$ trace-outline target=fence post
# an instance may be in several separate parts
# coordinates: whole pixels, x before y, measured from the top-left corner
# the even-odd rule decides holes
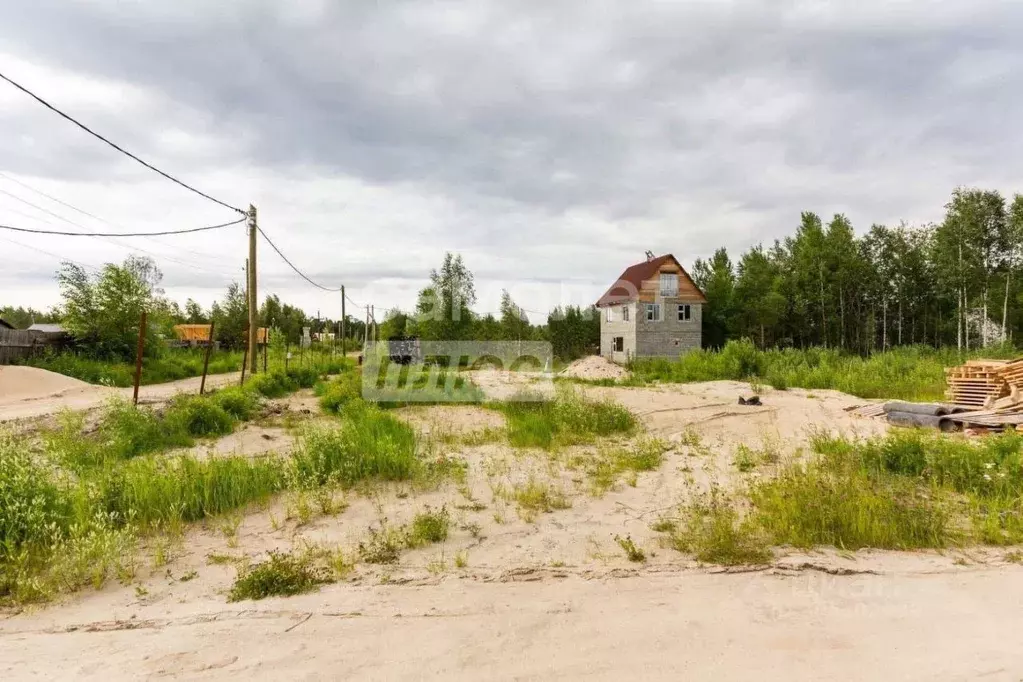
[[[268,354],[270,339],[270,328],[268,327],[267,329],[263,347],[263,372],[267,374],[268,360]]]
[[[211,321],[204,360],[203,370],[199,394],[204,395],[204,388],[208,370],[208,366],[214,337],[214,326],[215,322],[211,318]]]
[[[136,363],[134,379],[133,401],[133,405],[137,406],[139,389],[142,371],[142,367],[147,315],[146,311],[142,310],[137,344]]]

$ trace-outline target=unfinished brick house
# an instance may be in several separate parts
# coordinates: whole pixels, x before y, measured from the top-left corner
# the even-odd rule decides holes
[[[648,252],[646,261],[629,266],[596,304],[601,313],[601,355],[616,362],[624,362],[635,357],[675,357],[689,350],[700,348],[702,339],[702,308],[707,298],[672,254],[655,257]]]

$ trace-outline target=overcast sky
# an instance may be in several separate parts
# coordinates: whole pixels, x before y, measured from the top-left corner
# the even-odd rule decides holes
[[[357,303],[408,307],[446,250],[461,252],[476,276],[480,310],[495,310],[503,287],[525,308],[543,311],[559,303],[589,303],[646,250],[674,253],[686,266],[723,245],[732,253],[792,233],[803,210],[847,214],[860,232],[879,223],[936,221],[957,184],[1023,192],[1023,3],[990,1],[688,2],[519,1],[415,2],[140,0],[7,0],[0,11],[0,71],[152,163],[232,205],[257,205],[262,226],[296,265],[327,286],[345,285]],[[234,214],[161,179],[0,81],[0,224],[50,229],[154,230],[224,223]],[[92,266],[123,259],[133,248],[156,256],[169,297],[211,303],[233,278],[241,281],[247,251],[244,228],[140,241],[31,236],[0,231],[0,303],[44,307],[60,301],[53,275],[63,258]],[[309,287],[261,243],[259,290],[336,318],[340,298]],[[104,220],[100,223],[39,191]]]

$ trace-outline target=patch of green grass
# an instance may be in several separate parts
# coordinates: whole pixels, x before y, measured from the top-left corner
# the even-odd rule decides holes
[[[163,422],[169,426],[168,431],[174,433],[182,430],[191,436],[200,437],[220,436],[232,432],[238,421],[222,407],[218,399],[194,395],[180,395],[173,400],[163,416]]]
[[[526,483],[513,486],[510,492],[510,497],[518,506],[519,512],[525,521],[533,521],[539,513],[550,513],[557,510],[571,508],[571,502],[565,493],[560,489],[549,483],[541,482],[531,477]]]
[[[147,527],[183,521],[194,521],[237,509],[284,489],[288,480],[288,461],[271,457],[258,459],[230,457],[201,460],[188,456],[170,459],[140,458],[107,468],[80,482],[74,492],[77,504],[98,507],[105,513]]]
[[[208,399],[234,418],[240,421],[246,421],[252,418],[259,407],[260,402],[258,394],[240,386],[233,386],[219,389],[208,395]]]
[[[768,563],[772,557],[766,537],[753,521],[740,519],[734,504],[716,488],[703,498],[699,498],[683,508],[680,521],[676,524],[661,524],[669,534],[667,543],[676,550],[694,555],[698,561],[725,565],[755,565]]]
[[[631,433],[636,429],[637,421],[634,415],[624,407],[609,400],[596,401],[587,399],[573,390],[560,390],[554,399],[534,399],[535,396],[519,395],[497,406],[506,416],[509,441],[515,447],[537,447],[547,449],[592,442],[595,438]]]
[[[469,377],[455,370],[433,365],[408,365],[402,366],[385,363],[375,375],[373,386],[375,390],[374,402],[383,407],[396,407],[410,405],[423,405],[461,403],[478,404],[484,402],[485,394]]]
[[[580,458],[592,483],[593,494],[599,496],[612,489],[622,476],[640,472],[656,470],[662,464],[664,453],[669,447],[664,441],[656,439],[645,439],[631,446],[617,445],[603,445],[590,457]]]
[[[312,426],[303,434],[301,444],[294,456],[295,470],[300,481],[309,486],[318,486],[333,483],[349,486],[366,479],[394,480],[408,480],[414,477],[423,465],[417,457],[417,441],[415,433],[410,426],[376,407],[358,400],[352,402],[342,416],[342,426]]]
[[[688,352],[677,359],[638,359],[630,363],[633,384],[641,385],[656,382],[672,382],[681,383],[718,380],[748,381],[751,377],[760,378],[777,389],[796,387],[811,389],[834,389],[865,398],[883,398],[922,401],[942,400],[945,388],[944,368],[960,364],[969,357],[951,349],[936,350],[925,346],[907,346],[863,357],[833,349],[818,348],[758,350],[750,340],[730,340],[720,351],[702,350]],[[998,349],[986,348],[975,352],[972,356],[997,357],[1015,357],[1017,351],[1007,347]]]
[[[795,463],[786,467],[773,479],[766,480],[753,487],[750,495],[758,522],[771,536],[775,543],[806,547],[828,545],[853,550],[866,547],[900,549],[946,546],[956,541],[950,511],[940,495],[924,493],[912,482],[889,476],[884,477],[872,476],[852,463],[829,460],[817,460],[805,464]]]
[[[646,554],[634,542],[630,535],[623,538],[616,535],[615,540],[625,553],[629,561],[640,563],[646,561]]]
[[[332,581],[328,572],[314,565],[308,557],[294,555],[271,551],[267,560],[256,564],[240,572],[232,587],[227,601],[258,600],[274,596],[291,596],[315,590],[319,585]]]
[[[749,472],[756,468],[758,460],[753,451],[747,445],[740,444],[737,448],[733,463],[740,472]]]
[[[340,413],[352,401],[360,400],[362,395],[361,374],[356,372],[351,372],[340,375],[328,382],[317,383],[314,390],[319,397],[319,404],[324,411],[336,414]]]
[[[450,525],[450,516],[445,506],[435,512],[428,507],[424,511],[417,514],[408,528],[407,547],[418,547],[445,541],[448,536]]]
[[[128,387],[133,385],[135,368],[132,362],[98,360],[79,354],[68,352],[39,356],[27,359],[24,364],[41,368],[94,384],[110,386]],[[143,385],[162,383],[202,375],[205,349],[171,349],[156,357],[144,358],[141,381]],[[240,370],[243,354],[239,351],[217,351],[211,355],[208,374],[218,374]]]
[[[417,513],[410,524],[397,527],[391,526],[384,519],[379,528],[370,527],[368,537],[359,543],[358,548],[359,556],[364,562],[374,564],[392,564],[398,561],[403,550],[418,548],[445,541],[448,536],[451,522],[449,513],[445,507],[435,511],[428,507],[421,512]]]

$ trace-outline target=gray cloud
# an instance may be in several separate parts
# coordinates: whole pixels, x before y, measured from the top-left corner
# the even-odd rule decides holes
[[[601,282],[649,248],[674,251],[687,262],[724,244],[733,250],[784,235],[798,223],[799,211],[847,212],[861,230],[874,222],[935,220],[952,186],[982,182],[1010,192],[1023,186],[1023,139],[1013,133],[1023,101],[1023,53],[1014,29],[1023,24],[1023,5],[1007,2],[751,2],[650,3],[572,2],[374,3],[290,2],[67,3],[56,0],[24,0],[0,25],[0,54],[132,91],[125,105],[93,106],[87,113],[96,127],[189,178],[207,178],[236,197],[251,197],[279,221],[274,233],[316,277],[336,282],[341,261],[345,276],[370,289],[374,281],[423,278],[445,248],[470,251],[480,276],[541,281],[566,277]],[[64,180],[133,182],[139,172],[41,110],[28,106],[0,112],[2,171]],[[342,233],[357,243],[348,253],[324,254],[323,240]],[[329,195],[318,182],[326,177],[353,180]],[[169,130],[197,143],[178,145]]]

